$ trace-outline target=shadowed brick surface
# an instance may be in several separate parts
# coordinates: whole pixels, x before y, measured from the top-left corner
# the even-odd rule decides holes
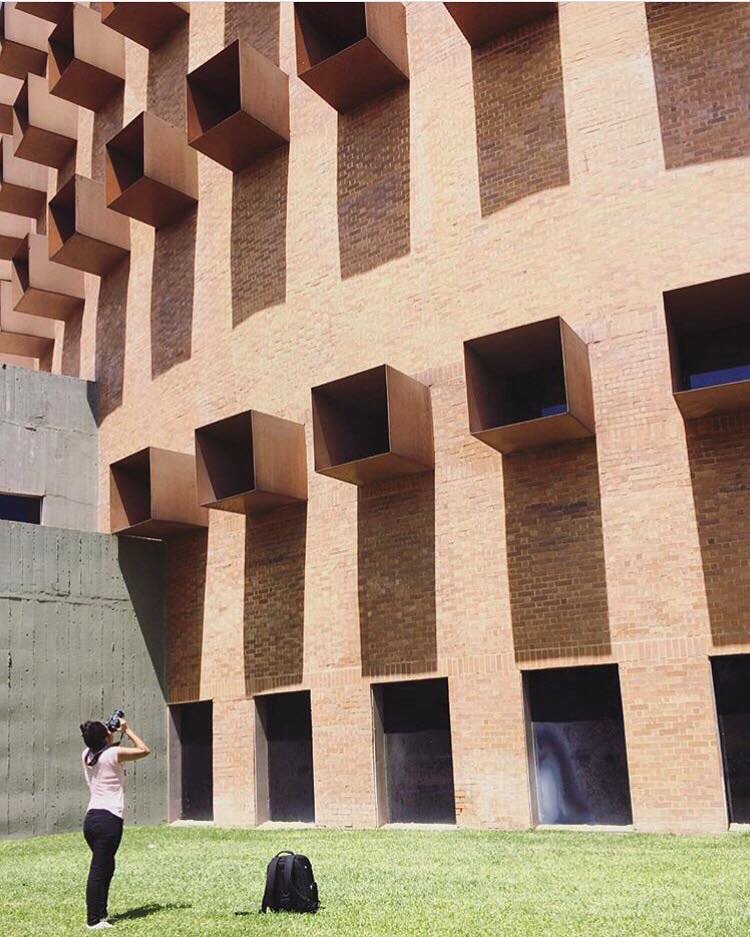
[[[750,152],[750,85],[748,79],[748,63],[750,59],[750,3],[647,3],[646,7],[665,158],[667,169],[710,161],[745,156]]]
[[[750,414],[739,413],[724,416],[703,418],[687,425],[686,431],[692,483],[712,637],[716,646],[750,641]]]
[[[610,647],[602,524],[595,440],[584,440],[546,449],[506,456],[502,462],[506,512],[507,557],[514,640],[517,659],[522,660],[544,652],[548,655],[578,653],[609,654]]]
[[[473,65],[480,195],[482,215],[488,215],[511,203],[545,189],[567,184],[569,180],[558,17],[554,15],[501,36],[473,52]]]

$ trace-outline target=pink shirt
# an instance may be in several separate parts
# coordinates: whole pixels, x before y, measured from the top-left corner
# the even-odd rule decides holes
[[[96,764],[92,766],[86,765],[86,757],[89,753],[89,748],[83,752],[82,757],[84,776],[90,791],[90,798],[87,810],[106,810],[118,817],[123,818],[124,802],[124,784],[125,772],[118,759],[118,750],[115,746],[106,750],[100,755]]]

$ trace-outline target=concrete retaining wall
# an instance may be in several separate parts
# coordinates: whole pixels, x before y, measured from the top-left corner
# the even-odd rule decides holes
[[[78,725],[87,718],[103,718],[120,705],[154,755],[127,768],[126,823],[151,824],[167,819],[167,716],[163,688],[164,679],[163,550],[161,543],[119,539],[105,535],[0,521],[0,791],[0,835],[24,836],[76,829],[81,823],[87,800],[80,760],[82,745]],[[68,413],[65,403],[47,398],[52,412]]]

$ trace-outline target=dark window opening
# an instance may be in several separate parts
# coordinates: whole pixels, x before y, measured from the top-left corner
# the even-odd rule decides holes
[[[559,366],[536,370],[508,378],[506,393],[506,422],[512,423],[525,421],[567,412],[565,385],[563,369],[561,363]]]
[[[317,413],[321,436],[327,455],[325,467],[345,464],[388,452],[390,448],[386,375],[383,366],[338,380],[313,391],[313,405]]]
[[[295,9],[297,28],[297,41],[303,45],[304,55],[307,61],[306,68],[311,68],[367,37],[365,3],[355,3],[295,2]]]
[[[681,377],[682,389],[692,389],[750,379],[750,323],[713,331],[706,331],[684,337],[680,343]]]
[[[34,524],[41,524],[41,514],[42,498],[36,497],[5,494],[0,494],[0,520],[13,521]]]
[[[309,691],[268,695],[256,698],[258,718],[256,737],[256,756],[258,779],[259,820],[313,822],[315,818],[311,704]]]
[[[375,735],[380,821],[390,823],[455,823],[455,804],[448,685],[447,679],[382,684],[373,687],[375,714]]]
[[[712,668],[729,819],[733,823],[750,823],[750,655],[732,655],[712,658]]]
[[[674,392],[692,390],[742,381],[750,380],[750,274],[743,274],[665,292],[664,299],[671,355],[673,387]]]
[[[174,807],[172,813],[176,813],[180,819],[208,821],[213,819],[213,757],[212,701],[171,706],[173,724],[173,742],[175,749],[172,754],[172,770]]]
[[[632,814],[618,669],[616,665],[530,671],[524,674],[531,743],[533,748],[537,821],[542,824],[587,824],[630,825]]]

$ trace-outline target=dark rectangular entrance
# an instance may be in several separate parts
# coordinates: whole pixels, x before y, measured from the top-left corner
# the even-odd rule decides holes
[[[256,696],[256,759],[258,820],[311,822],[315,821],[311,703],[309,691]]]
[[[42,499],[38,497],[25,496],[0,493],[0,520],[5,520],[36,524],[41,524],[41,513]]]
[[[170,815],[172,819],[213,820],[213,774],[212,701],[171,706],[170,795]]]
[[[524,673],[524,680],[529,734],[533,752],[533,788],[537,823],[544,824],[630,825],[632,816],[618,668],[616,664],[531,671]]]
[[[373,685],[373,694],[379,819],[381,823],[455,823],[455,807],[448,683],[447,678]]]
[[[750,824],[750,655],[717,656],[711,659],[729,819],[730,823]]]

